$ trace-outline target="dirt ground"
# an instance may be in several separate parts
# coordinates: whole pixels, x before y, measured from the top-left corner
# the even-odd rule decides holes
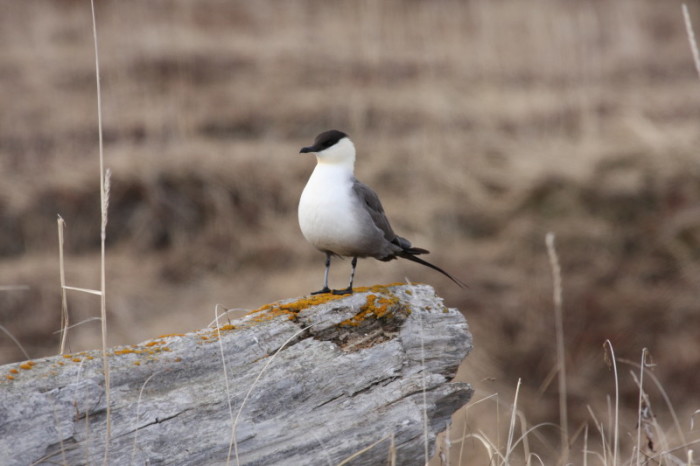
[[[107,301],[110,345],[135,343],[162,334],[198,329],[213,321],[215,304],[244,310],[320,288],[324,257],[303,240],[296,221],[297,201],[315,161],[297,152],[320,132],[334,127],[349,133],[358,148],[357,176],[378,192],[397,232],[432,252],[428,258],[470,284],[465,291],[433,271],[411,263],[359,261],[357,286],[408,280],[432,284],[450,307],[458,307],[469,321],[476,347],[458,374],[476,388],[475,400],[492,396],[464,414],[467,432],[485,432],[494,439],[508,427],[509,407],[521,378],[518,405],[530,425],[559,421],[552,281],[544,235],[554,231],[563,277],[564,327],[571,441],[580,444],[583,425],[606,419],[615,382],[602,346],[609,339],[619,362],[624,442],[636,438],[639,391],[631,374],[647,347],[655,366],[648,369],[670,398],[686,438],[678,434],[659,389],[649,381],[649,401],[672,446],[700,438],[699,428],[687,428],[700,402],[700,83],[689,47],[680,2],[650,0],[418,1],[132,1],[96,1],[106,166],[112,171],[107,240]],[[65,272],[69,286],[99,288],[99,165],[94,52],[89,2],[69,0],[0,1],[0,331],[0,364],[26,358],[11,334],[33,359],[58,352],[61,303],[56,215],[65,219]],[[70,351],[100,347],[99,321],[89,320],[69,332]],[[72,324],[99,316],[99,298],[70,291],[69,306]],[[532,448],[545,458],[557,456],[559,431],[546,427],[531,437]],[[334,262],[331,286],[344,288],[350,270],[349,261]],[[688,2],[692,19],[700,36],[700,2]],[[473,438],[463,449],[471,459],[482,449]],[[452,438],[462,435],[463,418],[453,427]],[[662,439],[650,438],[657,452]]]

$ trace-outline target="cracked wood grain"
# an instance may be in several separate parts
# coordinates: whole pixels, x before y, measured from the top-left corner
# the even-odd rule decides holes
[[[165,336],[137,345],[110,350],[112,415],[112,436],[109,446],[109,462],[117,464],[236,464],[236,451],[240,464],[255,465],[337,464],[372,444],[376,444],[346,464],[386,464],[392,436],[399,465],[424,464],[424,413],[427,417],[429,448],[433,452],[436,435],[445,429],[452,413],[468,402],[473,391],[468,384],[452,381],[458,366],[471,349],[471,338],[466,321],[459,311],[446,308],[429,285],[401,285],[358,290],[351,296],[301,298],[268,305],[216,330],[210,328],[183,335]],[[36,360],[33,365],[10,364],[0,367],[0,449],[4,464],[94,464],[103,461],[106,405],[99,350]],[[236,441],[230,457],[233,429]],[[223,362],[229,381],[224,380]]]

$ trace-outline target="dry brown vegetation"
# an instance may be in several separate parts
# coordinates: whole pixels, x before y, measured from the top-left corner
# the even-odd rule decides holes
[[[304,242],[296,223],[296,202],[314,162],[296,153],[319,132],[334,127],[350,133],[358,148],[357,176],[378,190],[396,230],[432,253],[430,259],[471,284],[465,292],[438,274],[409,263],[360,262],[356,284],[366,285],[410,279],[434,284],[450,306],[459,307],[468,318],[477,346],[460,373],[483,397],[496,392],[502,404],[511,401],[519,377],[523,384],[518,405],[530,423],[558,421],[551,277],[544,238],[547,231],[555,232],[562,269],[571,432],[591,419],[587,405],[606,419],[606,397],[614,392],[613,378],[603,359],[602,342],[611,339],[618,357],[638,361],[645,346],[654,358],[653,372],[669,395],[685,429],[699,404],[700,370],[700,85],[688,46],[679,2],[650,0],[586,1],[434,1],[253,2],[208,0],[195,2],[98,1],[97,16],[102,80],[106,165],[113,170],[108,231],[107,282],[110,344],[134,343],[157,335],[200,328],[212,320],[215,303],[250,309],[277,299],[305,294],[321,285],[323,256]],[[0,286],[25,285],[30,288],[0,290],[0,321],[34,358],[58,352],[60,305],[56,213],[66,220],[66,272],[69,285],[98,288],[100,216],[95,81],[89,3],[64,0],[21,2],[3,0],[0,18],[0,174]],[[636,437],[638,387],[621,366],[623,446]],[[99,323],[93,320],[70,331],[70,351],[99,347]],[[71,292],[69,304],[72,323],[100,315],[98,298]],[[491,400],[475,409],[468,422],[469,431],[497,429]],[[550,427],[531,439],[545,457],[558,454],[558,433]],[[23,359],[22,351],[4,333],[0,338],[0,363]],[[660,425],[672,426],[657,390],[648,388]],[[343,287],[350,269],[348,261],[335,263],[331,283]],[[691,17],[700,26],[700,4],[690,3]],[[471,442],[465,455],[472,458],[479,446]]]

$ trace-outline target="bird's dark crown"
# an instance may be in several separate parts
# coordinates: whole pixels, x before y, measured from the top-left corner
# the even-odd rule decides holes
[[[324,132],[320,134],[316,137],[314,142],[314,146],[325,149],[334,145],[343,138],[348,136],[343,132],[335,129]]]

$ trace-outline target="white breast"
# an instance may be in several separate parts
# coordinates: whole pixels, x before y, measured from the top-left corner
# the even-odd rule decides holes
[[[298,211],[299,224],[303,235],[317,249],[345,256],[361,256],[367,240],[366,225],[358,208],[352,188],[353,178],[352,171],[346,167],[326,164],[317,164],[301,196]]]

